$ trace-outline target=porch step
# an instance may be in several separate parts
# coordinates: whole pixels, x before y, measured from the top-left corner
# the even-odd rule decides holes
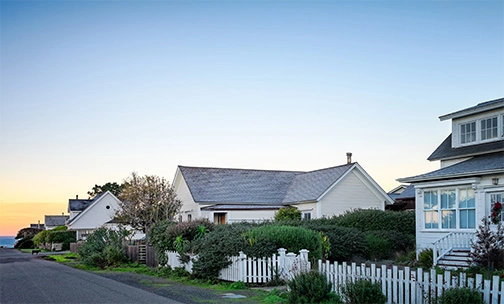
[[[446,254],[438,260],[437,265],[443,268],[455,269],[460,268],[467,269],[471,264],[470,254],[470,250],[456,249],[458,250],[453,250]]]

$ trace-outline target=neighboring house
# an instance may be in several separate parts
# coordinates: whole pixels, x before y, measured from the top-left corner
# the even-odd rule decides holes
[[[441,263],[445,256],[451,256],[456,250],[470,250],[470,241],[482,219],[490,215],[490,211],[496,202],[502,202],[504,195],[504,98],[481,103],[475,106],[444,115],[439,117],[441,121],[452,120],[452,132],[429,157],[429,161],[440,161],[441,168],[435,171],[415,176],[397,179],[401,182],[413,183],[415,188],[416,202],[416,231],[417,253],[426,248],[434,248],[435,259],[433,263]],[[492,225],[493,230],[497,225]]]
[[[77,198],[69,200],[68,211],[70,215],[70,219],[66,223],[68,230],[72,230],[76,231],[76,240],[83,240],[87,238],[87,236],[98,228],[103,226],[114,218],[116,211],[119,207],[119,200],[110,192],[108,191],[98,195],[92,199],[81,200]]]
[[[273,219],[275,214],[283,206],[296,206],[302,213],[303,219],[319,218],[342,214],[346,211],[359,208],[384,210],[386,204],[392,204],[392,200],[383,190],[364,170],[358,163],[352,163],[350,154],[346,165],[306,172],[240,169],[192,167],[178,166],[174,179],[173,185],[178,197],[182,202],[182,207],[176,218],[180,221],[190,221],[197,218],[208,218],[211,222],[220,223],[227,223],[245,221],[260,221]]]
[[[45,225],[44,224],[40,224],[40,220],[37,224],[30,224],[30,228],[39,229],[44,230],[45,229]]]
[[[399,211],[410,210],[415,210],[415,190],[413,185],[401,185],[394,189],[387,194],[394,200],[394,204],[385,206],[387,210]]]
[[[65,226],[66,222],[69,218],[69,216],[61,215],[45,215],[45,228],[46,230],[50,230],[55,228],[58,226]]]

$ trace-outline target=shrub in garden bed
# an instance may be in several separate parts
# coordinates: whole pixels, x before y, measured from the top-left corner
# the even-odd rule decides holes
[[[385,304],[387,300],[386,296],[382,292],[379,283],[373,283],[369,280],[360,279],[353,282],[348,282],[342,286],[341,294],[346,304]]]
[[[332,223],[339,226],[355,228],[361,231],[384,230],[400,231],[403,233],[411,235],[415,235],[415,213],[407,211],[398,212],[394,211],[387,211],[368,209],[358,209],[346,212],[342,215],[330,219]]]
[[[478,290],[465,287],[454,287],[456,288],[451,288],[444,291],[442,295],[438,298],[437,303],[440,304],[483,304],[485,303],[483,299],[482,295]]]
[[[346,261],[350,259],[356,255],[364,255],[367,251],[367,246],[364,233],[358,230],[353,228],[341,227],[334,227],[331,229],[326,230],[328,231],[323,231],[329,239],[330,243],[330,250],[329,259],[335,261],[340,261],[338,262]]]
[[[327,279],[325,275],[314,270],[296,275],[292,280],[287,283],[290,290],[288,294],[288,303],[343,303],[338,295],[332,292],[331,293],[332,284]]]
[[[366,231],[365,233],[365,237],[367,245],[367,254],[368,258],[375,259],[388,259],[393,257],[394,253],[399,252],[406,252],[414,247],[414,238],[399,231],[382,230]]]
[[[116,266],[126,261],[127,261],[125,241],[125,237],[130,233],[125,230],[116,231],[108,229],[102,227],[90,234],[87,239],[78,249],[78,253],[82,262],[86,265],[103,268],[111,266]]]

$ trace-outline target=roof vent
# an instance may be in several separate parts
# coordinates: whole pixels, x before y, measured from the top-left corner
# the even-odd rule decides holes
[[[352,162],[352,154],[351,152],[347,152],[346,154],[347,158],[347,164],[351,164]]]

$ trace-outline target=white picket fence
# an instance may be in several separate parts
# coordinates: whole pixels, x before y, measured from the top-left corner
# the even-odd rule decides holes
[[[241,251],[238,256],[230,257],[231,265],[221,271],[219,278],[223,280],[236,282],[241,281],[245,283],[266,283],[278,278],[282,280],[290,280],[297,274],[303,271],[307,271],[311,269],[311,265],[308,259],[308,250],[300,250],[299,256],[294,253],[287,253],[286,249],[280,248],[278,251],[278,255],[274,254],[270,257],[262,259],[254,258],[249,258]],[[178,252],[167,251],[168,259],[168,266],[173,268],[180,267],[184,267],[188,272],[192,273],[192,261],[195,257],[191,257],[191,262],[184,264],[180,262]]]
[[[483,298],[487,304],[504,304],[504,284],[497,275],[490,280],[484,280],[482,274],[478,274],[473,278],[469,278],[464,272],[457,275],[452,275],[451,271],[446,271],[442,274],[437,274],[435,270],[425,271],[421,268],[413,269],[406,267],[400,270],[398,266],[388,267],[384,265],[378,267],[374,264],[369,265],[363,264],[332,263],[318,260],[318,271],[324,274],[332,284],[334,291],[340,292],[342,285],[360,279],[365,279],[380,283],[382,291],[387,297],[389,304],[424,304],[433,303],[429,300],[439,297],[446,289],[454,287],[469,287],[477,289],[482,293]],[[311,265],[308,259],[308,250],[301,250],[299,254],[287,253],[285,249],[281,248],[278,253],[264,259],[247,258],[242,252],[237,256],[231,258],[232,264],[225,269],[221,270],[220,279],[228,281],[251,283],[265,283],[277,278],[287,281],[291,279],[297,274],[311,269]],[[180,263],[177,252],[168,252],[168,265],[173,268],[178,267],[184,267],[187,271],[192,272],[192,261],[185,265]]]
[[[496,275],[490,280],[483,280],[483,275],[478,274],[473,278],[468,278],[465,273],[460,273],[458,276],[452,275],[450,271],[445,271],[444,274],[437,274],[435,269],[425,272],[420,268],[415,270],[408,267],[400,270],[397,266],[388,267],[385,265],[378,267],[372,263],[368,268],[364,263],[358,266],[354,263],[349,265],[346,263],[338,263],[330,264],[329,262],[323,263],[320,259],[318,263],[318,268],[320,272],[325,274],[328,280],[332,282],[334,291],[339,292],[342,285],[349,281],[353,282],[358,279],[367,279],[380,284],[382,291],[387,297],[389,304],[425,304],[430,303],[429,299],[432,299],[442,294],[444,290],[454,287],[469,287],[478,289],[481,292],[486,303],[491,304],[504,304],[504,282],[500,282],[500,278]]]

